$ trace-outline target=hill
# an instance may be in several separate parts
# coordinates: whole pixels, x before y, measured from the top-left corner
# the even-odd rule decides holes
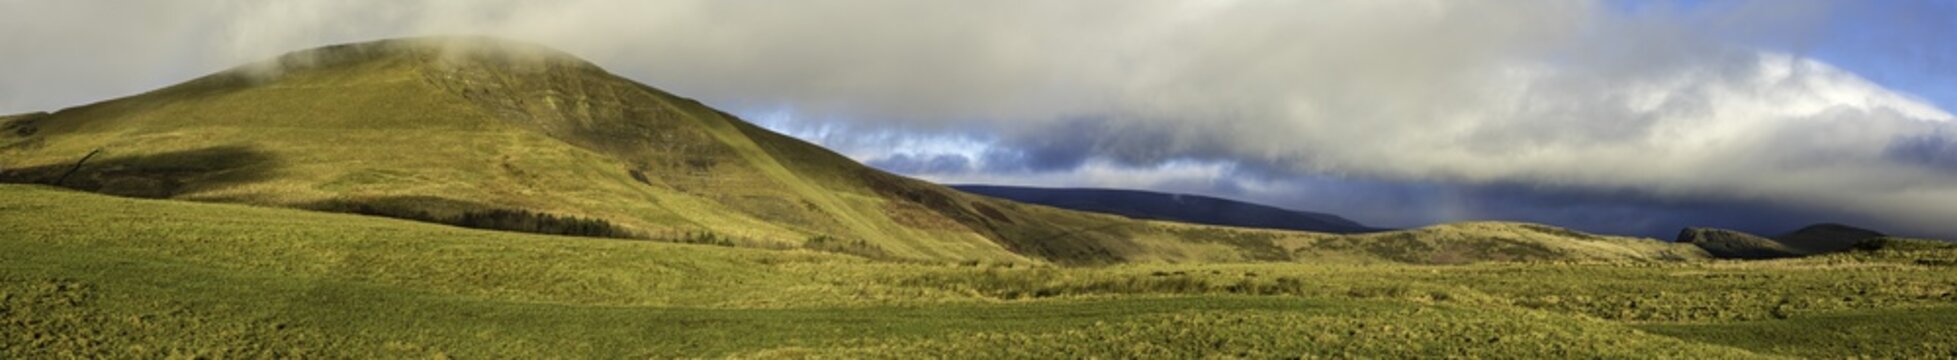
[[[1303,255],[1336,257],[1340,254],[1363,254],[1397,262],[1423,264],[1456,264],[1486,261],[1561,261],[1576,260],[1617,261],[1627,260],[1652,261],[1694,260],[1708,258],[1707,252],[1689,245],[1662,242],[1649,239],[1599,235],[1539,224],[1504,222],[1470,222],[1448,224],[1398,231],[1340,236],[1331,236],[1300,242],[1287,242]]]
[[[1799,249],[1809,254],[1832,252],[1845,250],[1864,240],[1886,237],[1883,233],[1840,224],[1825,223],[1807,226],[1797,230],[1774,237],[1775,240],[1791,248]]]
[[[706,106],[615,75],[571,55],[528,44],[467,37],[382,40],[302,51],[141,94],[54,112],[7,117],[0,141],[0,181],[47,184],[122,196],[233,203],[367,214],[484,228],[573,235],[635,238],[778,249],[811,248],[887,260],[1086,264],[1151,262],[1290,261],[1300,250],[1283,246],[1329,237],[1318,233],[1253,233],[1236,229],[1162,223],[1033,205],[970,194],[868,168],[826,149],[758,127]],[[1467,236],[1440,242],[1465,247],[1496,239]],[[1618,248],[1583,258],[1615,257],[1644,250]],[[1395,258],[1401,255],[1362,253],[1356,257]],[[1395,250],[1366,245],[1353,251]]]
[[[1285,209],[1259,204],[1204,196],[1115,189],[1051,188],[981,185],[950,185],[954,189],[971,193],[1067,209],[1120,215],[1133,218],[1163,220],[1200,224],[1279,229],[1332,233],[1357,233],[1383,231],[1335,215]]]
[[[771,248],[811,246],[811,240],[893,259],[1013,261],[1105,262],[1148,258],[1149,244],[1132,243],[1125,235],[1075,231],[1109,224],[1112,217],[1035,208],[973,196],[864,167],[825,149],[759,128],[702,104],[615,76],[576,57],[536,46],[482,38],[416,38],[341,45],[299,52],[138,95],[40,115],[9,119],[0,142],[0,180],[43,183],[124,196],[241,203],[358,213],[526,231],[722,243]],[[98,149],[100,153],[62,180],[76,162]],[[1235,259],[1226,251],[1215,260]]]
[[[1792,249],[1774,240],[1736,231],[1711,228],[1689,228],[1681,230],[1676,240],[1677,243],[1693,244],[1705,250],[1713,256],[1723,258],[1750,259],[1764,259],[1790,257],[1805,255],[1803,251]]]
[[[1867,241],[1890,238],[1882,233],[1840,224],[1815,224],[1777,236],[1769,238],[1732,230],[1709,228],[1688,228],[1682,230],[1674,242],[1695,245],[1720,258],[1759,259],[1805,256],[1845,251],[1863,244]]]

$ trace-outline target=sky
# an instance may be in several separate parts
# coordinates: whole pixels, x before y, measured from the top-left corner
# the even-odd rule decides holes
[[[0,113],[53,110],[145,91],[282,53],[336,43],[422,35],[487,35],[540,44],[584,57],[620,75],[715,106],[775,130],[821,144],[878,168],[940,182],[1139,189],[1209,195],[1337,214],[1374,226],[1405,227],[1468,220],[1531,221],[1605,233],[1669,238],[1684,226],[1709,226],[1772,234],[1819,222],[1839,222],[1908,235],[1957,238],[1957,127],[1957,1],[1587,1],[1583,0],[1063,1],[706,0],[692,1],[526,0],[446,1],[349,0],[229,1],[0,0]]]

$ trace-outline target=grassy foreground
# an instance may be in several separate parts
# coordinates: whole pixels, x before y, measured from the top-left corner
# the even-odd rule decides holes
[[[1001,263],[894,263],[805,250],[780,251],[493,232],[368,217],[232,205],[127,199],[29,186],[0,186],[0,297],[0,357],[847,357],[913,358],[921,355],[1001,357],[1278,357],[1519,356],[1747,358],[1758,357],[1956,357],[1957,252],[1939,247],[1907,248],[1790,260],[1756,261],[1520,263],[1435,266],[1368,264],[1143,264],[1080,268]]]

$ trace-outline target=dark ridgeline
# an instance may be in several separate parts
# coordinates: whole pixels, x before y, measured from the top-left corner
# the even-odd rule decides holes
[[[1797,230],[1769,238],[1732,230],[1694,227],[1681,230],[1675,242],[1697,245],[1715,257],[1734,259],[1763,259],[1795,257],[1837,252],[1863,246],[1866,242],[1887,239],[1887,234],[1840,224],[1825,223],[1807,226]]]
[[[1834,252],[1848,249],[1863,240],[1885,237],[1885,233],[1839,224],[1825,223],[1812,225],[1774,237],[1775,240],[1789,247],[1812,253]]]
[[[1335,215],[1293,210],[1258,204],[1204,196],[1115,189],[1050,188],[980,185],[951,185],[956,189],[971,193],[1067,209],[1114,214],[1133,218],[1163,220],[1203,224],[1307,231],[1345,234],[1383,231]]]

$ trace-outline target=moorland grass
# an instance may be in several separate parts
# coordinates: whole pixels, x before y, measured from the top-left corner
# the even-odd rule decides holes
[[[1957,334],[1942,325],[1957,314],[1957,270],[1921,261],[1953,256],[1946,246],[1902,246],[1820,257],[1766,261],[1601,261],[1490,263],[1448,266],[1365,263],[1133,264],[1079,268],[1021,263],[882,261],[806,249],[773,250],[497,232],[372,217],[233,205],[119,198],[34,186],[0,186],[0,302],[0,356],[13,357],[806,357],[1189,357],[1199,355],[1262,357],[1684,357],[1688,358],[1807,357],[1946,357]]]

